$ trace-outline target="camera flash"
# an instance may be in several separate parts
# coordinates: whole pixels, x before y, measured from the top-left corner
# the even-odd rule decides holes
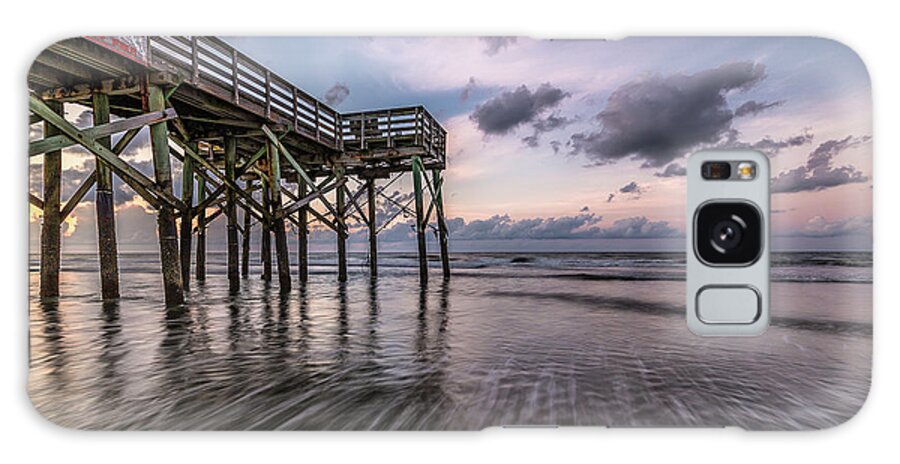
[[[755,178],[756,174],[756,167],[755,163],[749,162],[742,162],[737,165],[737,171],[738,177],[742,180],[751,180]]]

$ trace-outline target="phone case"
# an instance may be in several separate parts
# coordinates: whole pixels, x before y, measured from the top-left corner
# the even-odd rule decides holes
[[[736,427],[747,429],[822,429],[844,423],[860,409],[869,390],[872,354],[872,106],[869,76],[857,54],[828,39],[793,37],[637,37],[618,40],[539,40],[522,37],[193,37],[84,36],[55,42],[38,55],[28,73],[29,116],[30,398],[41,415],[61,426],[82,429],[330,430],[334,429],[477,430],[495,426]],[[771,321],[762,336],[700,337],[687,330],[685,305],[685,175],[687,155],[710,148],[755,150],[768,156],[771,175]]]

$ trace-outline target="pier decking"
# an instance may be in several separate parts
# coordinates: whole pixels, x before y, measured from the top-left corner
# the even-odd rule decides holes
[[[377,234],[394,219],[378,225],[376,218],[376,200],[395,201],[382,192],[386,185],[407,172],[412,176],[415,208],[396,203],[398,210],[415,217],[420,282],[428,282],[425,230],[430,226],[437,231],[443,278],[450,278],[446,223],[443,208],[441,171],[446,167],[446,131],[422,105],[341,114],[216,37],[129,37],[77,37],[53,44],[39,55],[28,74],[30,124],[43,123],[43,139],[31,141],[28,156],[43,156],[43,198],[29,195],[30,203],[43,211],[41,230],[41,298],[59,297],[61,223],[94,187],[102,294],[105,299],[119,297],[112,175],[118,176],[158,211],[158,230],[163,281],[167,305],[180,305],[190,284],[192,263],[197,279],[205,279],[206,227],[220,215],[227,221],[228,280],[232,292],[239,290],[241,276],[248,276],[250,234],[255,223],[260,225],[263,279],[272,280],[271,236],[275,238],[275,257],[280,291],[288,292],[295,278],[304,283],[308,276],[308,229],[315,221],[336,232],[339,282],[347,280],[347,220],[354,216],[368,228],[370,274],[377,276]],[[64,204],[61,198],[62,149],[76,144],[96,156],[96,168]],[[149,127],[155,178],[151,179],[119,157],[143,127]],[[80,130],[64,119],[62,111],[67,102],[93,108],[93,127]],[[286,222],[296,225],[299,240],[296,276],[290,269]],[[183,163],[180,199],[173,194],[172,157]],[[196,257],[192,260],[192,242],[196,238]],[[110,136],[122,134],[113,147]]]

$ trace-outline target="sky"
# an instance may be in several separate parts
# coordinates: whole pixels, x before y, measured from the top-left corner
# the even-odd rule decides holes
[[[451,231],[451,249],[461,251],[487,249],[578,251],[684,249],[685,156],[704,148],[752,148],[766,153],[771,160],[773,250],[871,249],[872,216],[872,154],[871,87],[865,67],[855,53],[835,41],[809,38],[631,38],[620,40],[537,40],[523,37],[413,38],[360,38],[225,37],[226,41],[284,78],[342,112],[423,104],[448,131],[448,165],[445,174],[445,205]],[[119,182],[116,191],[118,233],[122,248],[156,245],[155,216],[149,207]],[[63,250],[97,247],[91,192],[67,222]],[[68,196],[93,167],[93,159],[80,149],[68,149],[64,154],[64,197]],[[380,235],[382,249],[414,249],[409,218],[400,218]],[[152,172],[147,136],[143,133],[122,156],[148,174]],[[67,104],[67,118],[84,128],[90,125],[90,111]],[[40,193],[40,156],[31,160],[31,190]],[[316,229],[311,241],[329,251],[334,234]],[[37,249],[39,211],[31,207],[31,248]],[[214,224],[210,233],[211,249],[224,242],[224,225]],[[364,232],[356,229],[350,248],[364,246]],[[379,205],[379,216],[384,220],[394,212],[390,204]],[[409,189],[405,178],[392,194],[402,198]],[[32,139],[40,137],[39,126],[32,126]],[[175,162],[176,192],[181,168]]]

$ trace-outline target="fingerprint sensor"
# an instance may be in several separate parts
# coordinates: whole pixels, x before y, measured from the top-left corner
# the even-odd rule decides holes
[[[751,324],[757,321],[761,314],[761,299],[758,290],[750,286],[735,286],[713,285],[701,288],[698,293],[696,303],[696,308],[698,319],[705,324]]]

